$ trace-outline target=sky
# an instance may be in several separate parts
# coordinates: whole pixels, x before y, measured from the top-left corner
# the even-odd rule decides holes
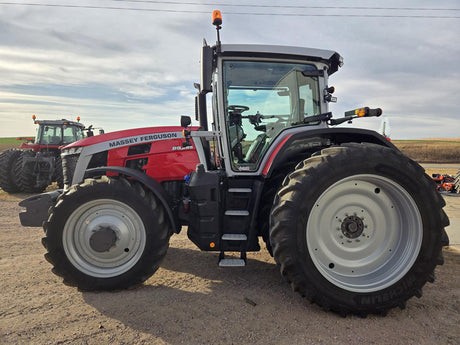
[[[267,0],[263,2],[252,0],[185,1],[113,0],[16,0],[5,2],[0,0],[0,137],[33,135],[36,129],[30,116],[35,113],[38,119],[75,119],[78,115],[84,124],[104,128],[106,132],[132,128],[180,124],[180,115],[194,115],[194,82],[199,82],[200,68],[200,54],[203,38],[214,45],[216,39],[215,28],[211,24],[212,11],[219,8],[223,16],[221,39],[223,44],[267,44],[310,47],[337,51],[344,57],[344,66],[329,79],[329,85],[334,85],[338,102],[329,106],[336,118],[341,117],[345,111],[364,106],[381,107],[391,129],[391,139],[444,138],[460,138],[460,3],[456,0],[373,1],[367,0],[329,1]],[[355,120],[351,126],[379,131],[382,123],[381,117]]]

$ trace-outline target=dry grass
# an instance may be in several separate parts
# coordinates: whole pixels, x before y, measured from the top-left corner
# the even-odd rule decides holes
[[[460,163],[460,139],[431,139],[427,140],[396,140],[392,141],[401,151],[412,159],[420,163]]]

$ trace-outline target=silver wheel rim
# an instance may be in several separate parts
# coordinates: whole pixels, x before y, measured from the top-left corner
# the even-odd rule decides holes
[[[419,253],[423,235],[421,215],[415,202],[406,190],[390,179],[379,175],[353,175],[337,182],[324,191],[313,206],[308,219],[306,235],[308,250],[314,264],[319,271],[328,281],[345,290],[364,293],[381,290],[397,282],[410,270]]]
[[[126,272],[138,262],[144,250],[146,242],[146,234],[144,225],[139,215],[129,206],[119,201],[108,199],[98,199],[86,203],[77,208],[68,219],[63,230],[63,244],[66,255],[70,262],[80,271],[93,277],[106,278],[117,276]],[[108,230],[112,235],[113,241],[106,250],[95,250],[91,240],[96,232],[103,228]]]

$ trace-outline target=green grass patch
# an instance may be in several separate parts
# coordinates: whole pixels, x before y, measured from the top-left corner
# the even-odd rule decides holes
[[[0,153],[1,153],[6,150],[11,149],[20,148],[20,147],[25,140],[17,140],[16,137],[9,137],[7,138],[0,138]]]
[[[23,141],[21,140],[17,140],[16,137],[10,137],[8,138],[0,138],[0,145],[16,145],[20,146]]]

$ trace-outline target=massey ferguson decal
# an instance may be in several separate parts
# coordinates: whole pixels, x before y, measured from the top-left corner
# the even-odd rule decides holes
[[[148,142],[164,140],[173,139],[177,139],[182,137],[182,132],[165,132],[167,133],[162,133],[142,135],[134,137],[119,139],[108,142],[109,148],[115,148],[129,145],[138,144]]]

